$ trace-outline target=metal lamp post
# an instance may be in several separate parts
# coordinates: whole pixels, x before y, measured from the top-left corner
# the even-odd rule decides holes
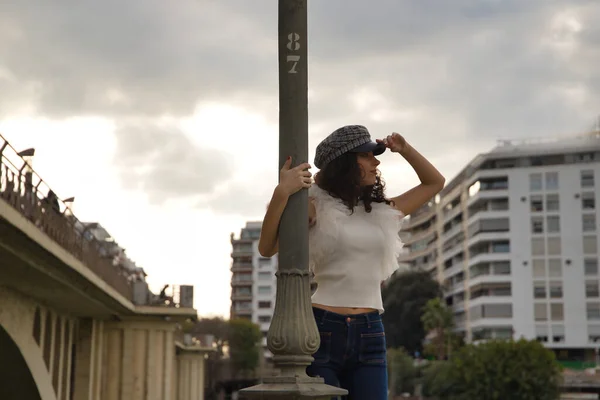
[[[347,395],[346,390],[324,384],[324,379],[307,377],[306,368],[313,360],[312,356],[320,346],[320,336],[312,312],[308,258],[308,195],[306,190],[301,190],[290,198],[283,214],[279,230],[279,266],[277,274],[277,293],[274,313],[267,339],[268,348],[274,354],[273,361],[281,375],[263,378],[262,384],[244,389],[240,392],[241,396],[263,399],[329,399],[334,396]],[[307,0],[279,0],[278,42],[279,82],[279,168],[283,165],[287,157],[291,156],[295,166],[308,160],[308,114],[307,33]]]

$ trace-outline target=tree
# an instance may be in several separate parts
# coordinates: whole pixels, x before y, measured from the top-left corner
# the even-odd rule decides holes
[[[416,382],[419,372],[418,368],[414,364],[414,359],[403,349],[400,348],[396,349],[388,349],[388,364],[390,387],[391,393],[395,396],[401,395],[404,393],[414,394]]]
[[[433,341],[435,345],[438,360],[443,360],[446,356],[450,354],[451,348],[451,341],[453,336],[454,320],[453,313],[440,298],[435,298],[427,301],[423,309],[423,315],[420,317],[426,332],[433,332],[435,336],[434,335]]]
[[[429,368],[424,379],[424,394],[443,400],[495,400],[500,399],[523,400],[555,400],[559,398],[561,377],[561,368],[555,358],[554,353],[536,341],[523,340],[516,341],[492,341],[476,345],[467,345],[453,354],[449,361],[436,363]]]
[[[262,336],[260,329],[257,325],[246,319],[234,319],[229,321],[229,351],[233,369],[235,373],[239,372],[243,373],[247,372],[250,373],[254,371],[259,364],[261,347],[259,346]]]
[[[404,347],[411,355],[417,351],[422,352],[422,342],[426,334],[421,319],[423,308],[428,300],[442,296],[440,284],[430,276],[426,271],[412,270],[400,274],[392,278],[388,285],[382,289],[382,294],[385,312],[382,316],[386,331],[387,342],[389,347]]]
[[[223,357],[223,348],[226,342],[228,341],[230,325],[227,321],[220,317],[215,317],[213,318],[205,318],[199,319],[195,325],[188,331],[194,335],[213,335],[217,348],[217,353],[219,357]]]

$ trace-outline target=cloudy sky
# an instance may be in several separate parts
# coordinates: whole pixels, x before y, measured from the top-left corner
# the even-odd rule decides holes
[[[276,0],[179,0],[175,2],[152,0],[0,1],[0,131],[16,148],[37,147],[34,168],[62,198],[76,196],[75,211],[81,220],[101,222],[139,265],[145,268],[154,287],[164,283],[193,283],[196,288],[196,306],[201,315],[229,315],[230,232],[238,233],[247,220],[260,220],[277,179],[278,160],[277,4]],[[597,0],[309,0],[309,100],[311,161],[317,142],[341,124],[366,124],[376,138],[399,131],[450,178],[477,153],[492,148],[498,138],[523,138],[567,135],[589,130],[600,112],[600,5]],[[418,181],[401,157],[385,154],[381,167],[391,195],[407,189]]]

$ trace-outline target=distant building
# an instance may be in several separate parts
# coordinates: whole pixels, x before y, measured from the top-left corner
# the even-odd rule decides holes
[[[266,339],[275,306],[276,286],[277,256],[270,258],[262,257],[258,251],[258,242],[260,235],[262,222],[247,222],[246,227],[242,229],[239,238],[234,238],[234,234],[231,235],[232,253],[231,303],[230,318],[245,318],[259,325],[263,336],[263,345],[265,349],[265,357],[270,358],[271,354],[266,348]]]
[[[455,313],[458,331],[470,342],[495,338],[536,339],[557,351],[562,358],[581,359],[592,357],[593,349],[600,347],[600,319],[598,199],[600,195],[600,133],[596,132],[575,138],[556,140],[520,142],[504,141],[488,153],[477,155],[441,192],[439,198],[412,214],[404,224],[403,233],[411,235],[406,241],[407,251],[400,260],[427,271],[444,284],[446,301]]]

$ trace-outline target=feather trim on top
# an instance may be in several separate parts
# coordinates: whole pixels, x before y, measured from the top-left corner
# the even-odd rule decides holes
[[[314,199],[316,211],[316,223],[309,231],[309,267],[312,272],[318,273],[320,268],[326,265],[328,259],[336,250],[340,251],[337,242],[343,219],[351,217],[351,212],[342,200],[334,197],[314,183],[309,190],[309,196]],[[404,215],[393,207],[384,203],[371,202],[372,209],[370,216],[376,219],[376,224],[381,227],[385,238],[385,251],[380,260],[380,272],[382,281],[390,277],[399,267],[398,259],[403,245],[399,235]],[[365,207],[360,201],[357,207]]]

